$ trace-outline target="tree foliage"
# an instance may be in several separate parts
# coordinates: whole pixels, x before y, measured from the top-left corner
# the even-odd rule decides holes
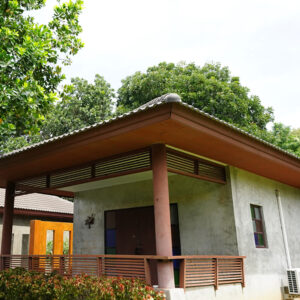
[[[83,127],[91,125],[109,118],[112,114],[112,103],[114,96],[114,92],[109,83],[107,83],[103,77],[97,74],[92,85],[88,81],[80,78],[74,78],[71,80],[72,86],[65,86],[62,96],[62,101],[58,103],[55,107],[47,116],[41,132],[43,138],[49,138],[53,136],[57,136]]]
[[[52,20],[47,24],[42,25],[35,22],[34,18],[28,15],[29,10],[37,10],[45,6],[45,0],[1,0],[0,5],[0,142],[4,142],[7,137],[37,133],[45,115],[56,100],[56,90],[58,85],[64,78],[61,69],[61,64],[69,64],[71,56],[77,53],[83,45],[78,36],[82,29],[77,21],[82,8],[82,0],[70,0],[55,7]]]
[[[148,68],[145,73],[137,72],[122,81],[122,85],[118,92],[119,94],[117,105],[120,112],[135,108],[149,101],[154,98],[167,93],[176,93],[180,95],[183,101],[200,109],[205,112],[210,114],[246,130],[252,132],[259,130],[265,130],[268,123],[273,120],[273,112],[271,108],[266,108],[261,104],[260,100],[257,96],[249,95],[249,89],[241,85],[238,77],[232,77],[228,68],[223,67],[219,64],[206,64],[202,67],[196,65],[192,63],[189,64],[183,63],[176,64],[163,62],[156,66]]]
[[[268,135],[266,139],[266,140],[282,149],[290,152],[299,156],[300,158],[300,135],[299,128],[297,132],[297,130],[291,130],[291,128],[281,123],[274,123],[273,127],[271,131],[267,133]]]
[[[296,129],[293,129],[292,132],[293,135],[300,140],[300,128]]]
[[[42,136],[39,134],[35,134],[33,135],[24,135],[17,137],[12,136],[5,139],[5,142],[0,143],[0,155],[4,153],[6,153],[25,147],[30,145],[36,143],[40,142],[42,140]]]
[[[157,66],[151,67],[144,73],[138,72],[124,79],[118,92],[117,113],[122,113],[135,108],[165,93],[174,92],[178,93],[184,101],[206,112],[235,125],[283,149],[300,156],[300,129],[294,130],[281,123],[273,123],[272,130],[267,130],[267,124],[273,121],[273,112],[271,108],[265,108],[258,97],[249,94],[249,89],[241,85],[238,77],[231,77],[228,67],[223,67],[219,64],[207,64],[202,67],[192,64],[172,64],[162,63]],[[1,152],[8,152],[51,137],[59,135],[105,120],[113,115],[113,107],[114,91],[101,75],[96,75],[93,84],[81,78],[73,78],[70,85],[66,85],[60,95],[61,100],[46,114],[39,133],[35,135],[24,134],[16,138],[10,138],[0,148]]]
[[[267,124],[274,121],[273,108],[263,106],[258,96],[250,95],[248,88],[241,85],[239,78],[231,76],[229,69],[218,64],[206,64],[202,67],[192,64],[181,63],[177,64],[164,62],[155,66],[148,68],[146,72],[137,72],[122,81],[122,85],[118,91],[119,95],[118,97],[117,108],[118,113],[122,113],[135,108],[163,94],[170,93],[178,93],[185,102],[210,114],[234,125],[287,151],[300,156],[300,130],[296,130],[292,131],[291,128],[281,123],[274,123],[271,130],[267,130]]]
[[[71,79],[71,85],[65,85],[63,91],[60,95],[61,99],[48,113],[45,117],[45,119],[41,125],[41,129],[39,133],[34,135],[24,135],[17,137],[8,138],[0,147],[0,151],[6,153],[55,136],[61,135],[80,128],[91,125],[104,120],[112,116],[112,105],[114,96],[114,92],[109,83],[107,83],[103,77],[99,75],[95,75],[94,83],[89,83],[86,79],[76,78]]]

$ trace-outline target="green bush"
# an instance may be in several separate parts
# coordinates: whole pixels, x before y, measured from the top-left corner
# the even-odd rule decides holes
[[[44,274],[31,271],[27,271],[21,268],[17,268],[0,272],[0,299],[11,300],[67,300],[130,300],[160,300],[165,299],[164,293],[156,291],[151,287],[138,280],[134,279],[130,280],[121,278],[112,278],[106,277],[98,278],[85,275],[80,275],[70,278],[61,276],[57,274]]]

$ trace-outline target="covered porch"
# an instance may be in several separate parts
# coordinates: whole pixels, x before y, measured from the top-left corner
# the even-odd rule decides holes
[[[53,171],[42,175],[11,182],[7,186],[1,261],[1,269],[20,266],[43,272],[56,271],[63,275],[72,276],[83,272],[97,276],[121,276],[129,278],[135,277],[164,289],[212,286],[217,289],[219,285],[240,283],[244,287],[244,257],[238,256],[234,241],[234,219],[227,224],[226,218],[231,218],[230,198],[225,166],[164,144],[154,144],[144,148],[107,157],[80,166]],[[66,196],[75,196],[74,235],[74,255],[52,256],[50,265],[48,256],[10,256],[10,247],[14,197],[29,192],[57,193]],[[198,208],[193,203],[185,202],[185,198],[193,198],[193,194],[201,197],[201,193],[209,194],[206,205]],[[225,202],[217,216],[209,213],[219,209],[215,203]],[[222,232],[223,228],[232,230],[226,237]],[[102,207],[95,203],[105,202]],[[86,223],[87,217],[94,221]],[[222,220],[214,220],[215,216]],[[125,199],[122,195],[128,193]]]

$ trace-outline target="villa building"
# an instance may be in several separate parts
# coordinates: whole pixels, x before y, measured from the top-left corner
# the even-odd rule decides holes
[[[151,101],[131,112],[107,121],[7,154],[0,158],[0,187],[6,188],[2,242],[2,268],[11,267],[15,257],[11,254],[12,222],[15,196],[24,193],[43,193],[60,196],[74,197],[74,238],[72,264],[72,273],[82,270],[95,275],[138,277],[165,291],[168,299],[279,300],[283,298],[283,287],[288,285],[287,269],[300,267],[300,159],[237,128],[184,103],[177,94],[167,94]]]

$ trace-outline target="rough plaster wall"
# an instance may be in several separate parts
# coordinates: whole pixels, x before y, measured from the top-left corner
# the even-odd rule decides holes
[[[286,224],[293,266],[299,266],[300,216],[300,191],[296,189],[242,170],[233,167],[230,169],[234,209],[238,241],[239,255],[246,255],[245,266],[246,278],[245,299],[282,299],[280,287],[287,284],[287,278],[286,273],[287,263],[279,214],[277,201],[275,193],[275,189],[280,190],[281,194],[283,210]],[[267,240],[267,248],[263,249],[255,247],[253,229],[250,208],[250,204],[262,206]]]
[[[213,286],[202,287],[192,288],[187,288],[185,291],[185,298],[179,300],[182,300],[246,300],[281,300],[282,296],[280,288],[275,288],[280,285],[280,277],[273,275],[252,275],[247,277],[246,288],[242,288],[241,284],[234,284],[222,285],[218,287],[218,290],[215,290]]]
[[[236,234],[234,223],[232,201],[230,197],[229,185],[223,185],[206,182],[191,178],[177,175],[169,177],[170,197],[170,203],[178,203],[178,209],[182,254],[226,254],[237,255],[237,250]],[[153,205],[152,180],[144,181],[77,193],[75,197],[74,214],[74,253],[81,254],[99,254],[104,253],[104,211],[108,210]],[[95,223],[89,230],[85,224],[85,218],[94,213],[95,215]]]
[[[22,235],[25,234],[29,234],[30,232],[30,219],[26,218],[15,217],[13,221],[13,234],[14,236],[13,241],[13,245],[12,254],[21,254],[22,248]],[[0,243],[1,245],[2,237],[2,230],[3,218],[4,217],[0,216]]]
[[[186,288],[185,293],[185,299],[181,299],[184,300],[202,300],[200,299],[207,300],[240,300],[244,299],[243,291],[241,285],[239,284],[234,284],[230,285],[220,285],[217,291],[213,286],[202,287],[198,288]]]
[[[229,184],[225,185],[217,184],[181,176],[173,176],[169,178],[170,190],[170,197],[171,201],[175,201],[178,205],[179,222],[182,254],[189,255],[203,254],[210,255],[237,255],[238,252],[237,247],[235,227],[234,223],[232,199],[230,195]]]
[[[282,184],[279,184],[277,188],[280,191],[284,217],[285,221],[286,229],[288,240],[290,255],[291,257],[292,267],[300,268],[300,189],[296,189]]]

